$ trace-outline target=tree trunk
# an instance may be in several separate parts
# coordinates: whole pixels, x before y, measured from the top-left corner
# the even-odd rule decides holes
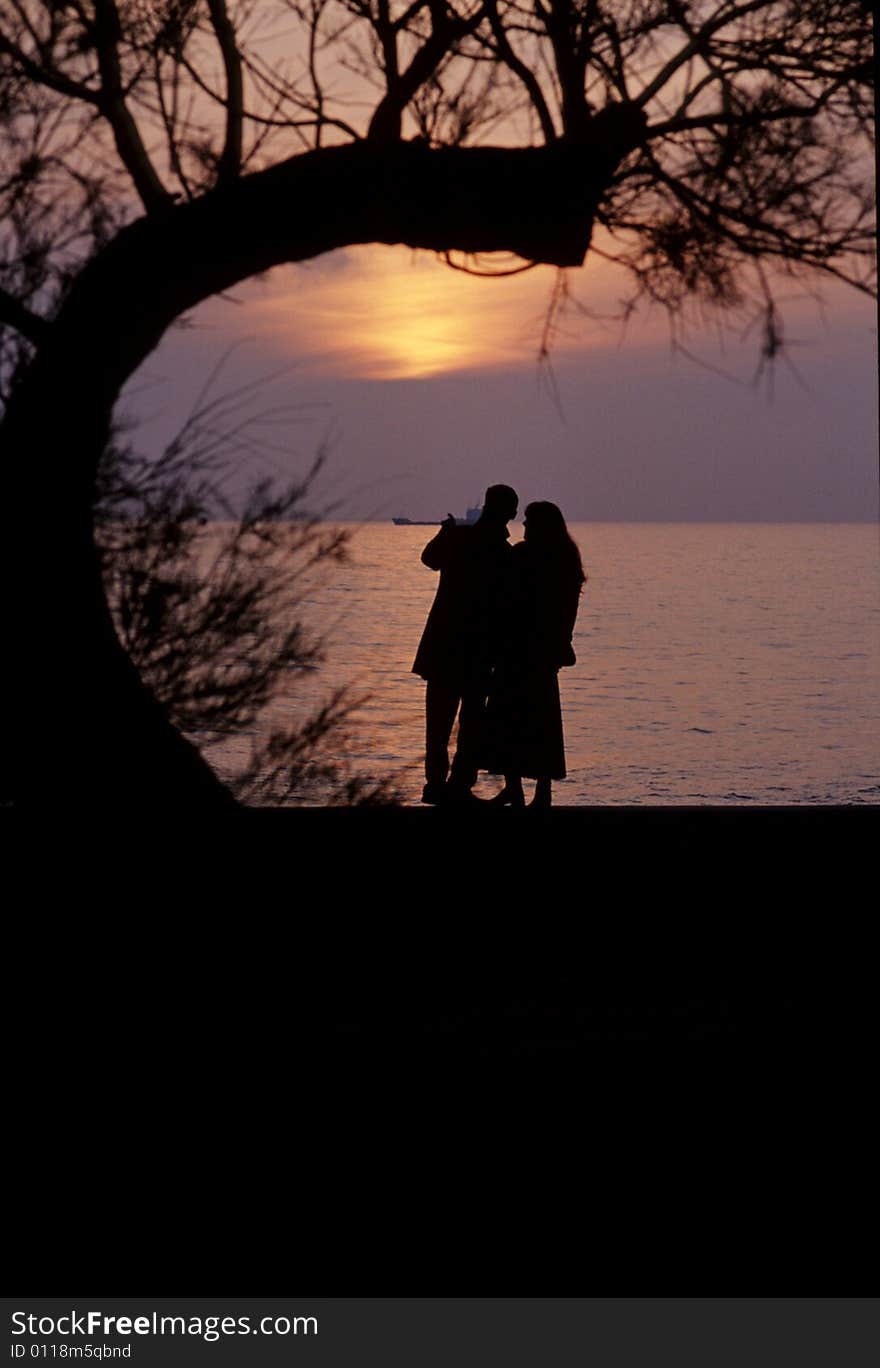
[[[639,112],[617,105],[595,120],[595,139],[588,145],[555,144],[543,149],[431,149],[421,143],[359,143],[307,153],[187,204],[171,206],[127,227],[82,270],[10,403],[1,431],[7,513],[5,584],[12,597],[11,656],[6,669],[6,718],[12,734],[11,779],[6,790],[28,806],[58,801],[157,809],[229,803],[228,795],[198,753],[168,722],[116,639],[105,597],[91,529],[95,472],[120,390],[176,318],[208,297],[260,271],[357,243],[400,243],[432,250],[512,251],[529,260],[565,266],[581,264],[589,244],[595,208],[619,160],[638,140],[643,121]]]

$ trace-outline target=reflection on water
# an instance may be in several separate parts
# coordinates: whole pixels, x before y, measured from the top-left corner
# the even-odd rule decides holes
[[[574,641],[578,664],[560,673],[569,778],[553,786],[560,804],[874,803],[880,801],[880,577],[877,528],[869,525],[617,524],[571,524],[589,574]],[[310,588],[303,615],[325,638],[327,659],[321,670],[292,676],[290,691],[278,699],[265,725],[302,716],[344,682],[371,696],[358,710],[346,754],[355,771],[396,775],[409,801],[418,801],[422,783],[424,683],[409,671],[438,579],[418,559],[432,529],[378,524],[355,524],[350,564],[331,570]],[[225,746],[219,767],[249,750],[250,737]],[[494,793],[501,781],[483,778],[477,792]]]

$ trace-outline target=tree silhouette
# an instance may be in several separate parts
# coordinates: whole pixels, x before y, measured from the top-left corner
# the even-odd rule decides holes
[[[107,603],[92,528],[96,474],[120,388],[179,316],[212,294],[262,270],[355,243],[403,243],[441,253],[473,270],[484,253],[508,252],[528,263],[579,266],[592,246],[629,270],[635,290],[679,313],[691,300],[720,309],[759,303],[773,319],[773,273],[839,278],[868,291],[873,282],[871,8],[858,0],[676,0],[292,0],[275,6],[220,0],[104,0],[58,4],[3,0],[0,9],[3,246],[0,267],[0,354],[6,403],[2,429],[7,523],[3,584],[13,597],[6,716],[16,718],[12,781],[25,801],[38,799],[47,767],[58,764],[80,790],[142,804],[224,801],[218,781],[170,723],[123,649]]]

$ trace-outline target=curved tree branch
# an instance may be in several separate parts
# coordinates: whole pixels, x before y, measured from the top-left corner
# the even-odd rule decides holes
[[[357,143],[311,151],[157,214],[149,214],[123,230],[87,264],[73,283],[46,339],[11,396],[2,427],[4,490],[13,508],[41,510],[39,554],[35,554],[29,522],[0,546],[6,583],[26,578],[26,588],[13,603],[9,632],[22,646],[20,668],[9,682],[8,716],[42,719],[54,715],[59,667],[65,670],[65,707],[76,722],[65,741],[67,760],[101,801],[161,802],[170,766],[178,776],[173,801],[198,803],[218,795],[211,771],[169,723],[119,643],[106,600],[90,527],[97,462],[108,440],[113,406],[125,381],[158,343],[170,323],[201,300],[277,263],[307,259],[346,244],[378,242],[471,253],[513,251],[526,259],[565,264],[581,262],[588,247],[595,210],[618,164],[642,134],[643,115],[626,107],[613,107],[592,121],[596,140],[588,147],[558,142],[545,148],[431,148],[421,143]],[[19,791],[38,802],[44,769],[32,757],[33,728],[25,728],[11,764]],[[89,670],[69,672],[70,661],[88,660]],[[51,619],[52,633],[32,630]]]

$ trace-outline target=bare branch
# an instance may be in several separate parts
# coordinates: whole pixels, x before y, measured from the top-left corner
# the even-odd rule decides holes
[[[817,101],[811,106],[786,105],[770,112],[720,110],[700,116],[674,117],[656,124],[649,124],[645,136],[649,140],[691,130],[738,126],[747,127],[763,126],[769,123],[800,118],[812,118],[822,107],[823,102]]]
[[[414,56],[408,68],[389,83],[387,92],[375,110],[367,134],[369,141],[386,141],[398,139],[401,133],[402,113],[423,84],[432,76],[460,39],[474,30],[482,19],[482,9],[469,18],[450,17],[445,5],[438,0],[431,0],[431,34]]]
[[[497,0],[484,0],[484,7],[488,17],[498,53],[504,63],[518,78],[526,88],[531,102],[537,113],[545,141],[549,143],[555,141],[557,136],[555,126],[538,80],[534,73],[514,52],[499,14]]]
[[[53,68],[38,64],[25,54],[21,48],[0,31],[0,53],[5,53],[12,58],[23,74],[36,83],[75,100],[80,100],[93,105],[100,105],[100,93],[86,85],[72,80]]]
[[[120,159],[128,171],[147,212],[165,207],[172,198],[163,185],[149,157],[137,126],[126,104],[119,61],[118,45],[122,32],[115,0],[95,0],[95,18],[93,33],[102,86],[99,104],[112,129]]]
[[[563,123],[566,138],[582,139],[587,136],[589,114],[584,97],[585,75],[588,55],[586,44],[578,40],[578,16],[576,7],[568,0],[550,0],[549,11],[545,23],[552,46],[557,78],[560,86]]]
[[[751,0],[748,4],[724,8],[696,32],[688,43],[668,62],[654,78],[635,98],[636,102],[642,106],[649,102],[668,82],[676,72],[702,50],[708,38],[723,28],[750,13],[767,8],[767,0]]]
[[[222,53],[226,80],[226,128],[224,146],[218,165],[217,174],[218,183],[224,183],[238,176],[241,167],[242,149],[243,94],[242,69],[234,28],[228,16],[225,0],[208,0],[211,21]]]

